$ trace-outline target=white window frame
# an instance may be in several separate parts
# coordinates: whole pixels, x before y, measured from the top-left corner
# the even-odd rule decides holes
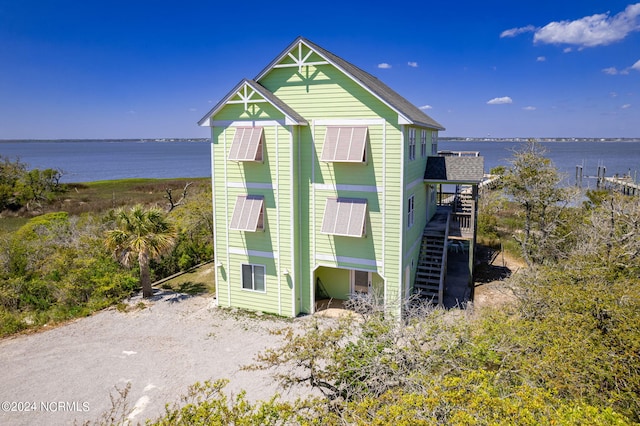
[[[437,156],[438,154],[438,131],[433,130],[431,136],[432,137],[431,144],[431,155],[433,156]]]
[[[427,131],[423,129],[422,131],[421,129],[421,157],[423,158],[427,156]]]
[[[255,264],[243,263],[241,266],[241,280],[242,290],[249,291],[264,293],[266,292],[266,265]],[[262,281],[263,289],[256,289],[256,269],[261,268],[262,272]],[[251,267],[251,279],[250,286],[245,286],[245,276],[244,271],[245,267]]]
[[[412,228],[415,222],[415,193],[408,198],[407,211],[407,221],[408,229]]]
[[[410,128],[409,131],[409,141],[408,154],[409,160],[415,160],[416,146],[416,129],[414,128]]]

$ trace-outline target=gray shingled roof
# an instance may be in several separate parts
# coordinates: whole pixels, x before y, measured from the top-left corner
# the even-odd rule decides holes
[[[484,168],[484,158],[480,156],[475,157],[441,156],[435,157],[428,157],[425,172],[424,179],[430,181],[458,183],[478,183],[483,180]]]
[[[262,71],[258,75],[255,79],[259,81],[277,62],[301,41],[335,66],[339,68],[361,84],[389,105],[416,125],[439,130],[444,130],[444,127],[375,77],[336,55],[302,37],[299,37],[290,45],[270,64]]]

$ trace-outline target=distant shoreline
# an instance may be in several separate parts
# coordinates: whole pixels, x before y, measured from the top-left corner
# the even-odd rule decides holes
[[[191,142],[195,143],[210,142],[210,138],[143,138],[121,139],[112,139],[108,138],[106,139],[0,139],[0,143],[11,143],[30,142],[45,143],[68,142],[138,142],[142,143],[151,142]]]
[[[565,142],[592,142],[596,143],[617,142],[640,142],[640,138],[575,138],[571,137],[531,138],[523,138],[519,137],[507,138],[493,138],[487,137],[483,138],[463,137],[438,137],[439,142],[449,142],[447,141],[463,142],[526,142],[532,139],[538,142],[550,143],[551,142],[556,142],[560,143]]]
[[[548,143],[553,142],[596,142],[600,143],[605,142],[640,142],[640,137],[622,137],[618,138],[600,137],[587,138],[585,137],[541,137],[537,138],[519,137],[498,138],[486,137],[468,137],[438,136],[439,142],[447,142],[451,141],[460,142],[509,142],[511,143],[526,142],[531,139],[540,142]],[[0,143],[11,143],[30,142],[45,143],[68,142],[78,143],[85,142],[119,142],[160,143],[164,142],[205,143],[210,143],[210,138],[141,138],[119,139],[108,139],[0,139]]]

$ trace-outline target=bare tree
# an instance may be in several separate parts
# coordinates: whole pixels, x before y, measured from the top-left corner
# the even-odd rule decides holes
[[[168,212],[172,211],[177,207],[183,205],[187,197],[188,193],[188,188],[194,182],[187,182],[182,190],[180,197],[176,202],[173,197],[172,189],[170,188],[165,189],[166,195],[164,196],[169,202],[169,207]]]

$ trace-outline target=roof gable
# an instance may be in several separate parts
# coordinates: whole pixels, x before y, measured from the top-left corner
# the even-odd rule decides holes
[[[211,123],[211,118],[217,114],[225,106],[231,104],[244,104],[244,111],[248,111],[252,108],[257,109],[261,103],[268,103],[284,115],[286,124],[303,125],[308,125],[307,121],[299,114],[256,81],[247,79],[244,79],[233,89],[215,106],[197,123],[201,126],[209,126]]]
[[[401,124],[411,124],[444,131],[444,127],[437,122],[375,77],[343,59],[300,36],[276,57],[273,61],[256,76],[255,80],[259,81],[275,68],[290,67],[298,67],[301,72],[302,66],[331,64],[392,109],[398,113]]]

